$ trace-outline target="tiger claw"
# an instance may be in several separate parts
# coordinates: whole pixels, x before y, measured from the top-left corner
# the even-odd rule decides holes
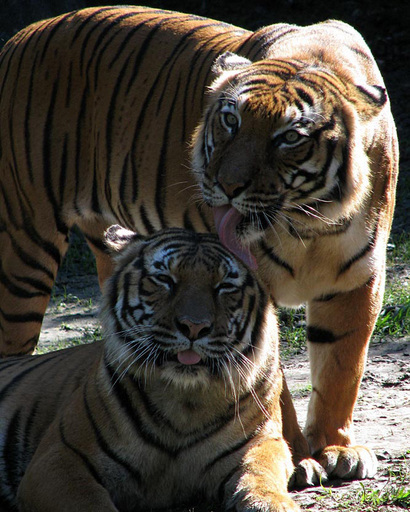
[[[378,464],[376,456],[372,449],[362,446],[353,446],[349,447],[337,446],[329,446],[322,450],[317,458],[321,465],[325,468],[327,475],[333,478],[352,479],[358,479],[373,478],[376,473]]]
[[[318,485],[327,482],[328,476],[323,466],[319,462],[312,458],[307,458],[300,461],[296,467],[289,481],[289,488],[301,488]]]

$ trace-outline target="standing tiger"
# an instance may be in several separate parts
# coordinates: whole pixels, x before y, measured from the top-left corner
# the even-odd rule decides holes
[[[97,342],[39,356],[13,358],[0,362],[0,500],[1,510],[14,510],[17,501],[21,512],[86,512],[133,512],[160,509],[166,510],[199,500],[224,503],[228,511],[279,512],[300,510],[287,494],[287,482],[292,470],[290,451],[283,438],[279,400],[282,380],[278,359],[278,342],[276,318],[266,292],[251,272],[222,246],[215,235],[169,229],[146,238],[114,225],[107,231],[108,243],[117,252],[115,273],[107,282],[103,299],[104,344]]]
[[[393,213],[398,160],[396,132],[382,78],[370,51],[359,34],[345,23],[330,21],[306,27],[278,24],[250,32],[209,19],[143,7],[103,7],[74,12],[30,26],[8,42],[0,56],[0,229],[0,345],[2,355],[33,352],[55,277],[68,244],[69,228],[75,224],[81,229],[95,255],[101,284],[111,272],[111,261],[102,244],[104,230],[114,222],[145,235],[167,227],[184,227],[198,232],[216,230],[224,244],[258,272],[275,303],[292,307],[306,303],[312,391],[305,431],[311,451],[327,469],[343,477],[362,477],[375,474],[375,458],[370,450],[354,447],[353,410],[363,372],[369,340],[382,302],[385,268],[385,250]],[[353,464],[332,464],[340,456]]]

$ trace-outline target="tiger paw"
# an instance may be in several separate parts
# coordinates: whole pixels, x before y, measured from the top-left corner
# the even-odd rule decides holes
[[[375,454],[371,449],[364,446],[352,446],[348,447],[338,446],[328,446],[320,452],[316,458],[322,467],[323,466],[328,476],[332,478],[353,479],[373,478],[376,474],[378,462]]]
[[[297,488],[301,488],[318,485],[327,482],[328,478],[327,473],[324,468],[319,462],[312,458],[306,458],[301,460],[295,468],[288,485],[290,489]]]
[[[232,501],[226,509],[230,512],[300,512],[300,508],[287,494],[271,493],[264,491],[262,496],[257,496],[250,492],[245,494],[245,493],[240,492],[235,495]]]

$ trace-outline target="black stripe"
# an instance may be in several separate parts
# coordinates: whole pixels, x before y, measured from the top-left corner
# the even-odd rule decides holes
[[[100,238],[96,238],[87,234],[83,232],[83,234],[87,241],[88,242],[100,251],[106,253],[106,254],[110,254],[109,250],[102,239]]]
[[[107,6],[109,7],[105,7],[97,8],[86,18],[82,19],[80,23],[76,20],[75,20],[77,27],[76,31],[74,33],[71,43],[70,47],[72,49],[79,38],[81,34],[85,29],[89,23],[93,22],[95,17],[104,12],[108,12],[107,16],[103,18],[102,22],[106,21],[110,11],[115,11],[113,7]]]
[[[51,287],[47,286],[44,282],[38,279],[26,277],[20,277],[16,275],[13,275],[14,279],[19,282],[24,283],[36,289],[40,292],[43,292],[44,295],[48,295],[51,294]]]
[[[142,420],[138,412],[134,406],[126,388],[123,384],[123,380],[119,380],[116,375],[114,370],[108,361],[104,360],[106,369],[113,384],[112,387],[113,394],[116,398],[118,403],[125,414],[129,422],[133,427],[141,439],[150,446],[166,453],[173,458],[178,454],[177,450],[170,448],[162,443],[153,433],[144,429]]]
[[[204,469],[205,473],[206,472],[212,469],[217,463],[235,453],[240,450],[248,444],[254,437],[258,435],[258,431],[253,431],[250,435],[245,437],[229,448],[223,451],[216,457],[207,463]]]
[[[56,102],[57,95],[60,83],[60,72],[54,82],[48,107],[46,120],[44,125],[43,138],[43,146],[42,150],[43,154],[43,174],[44,186],[49,200],[53,209],[56,226],[59,232],[68,235],[68,226],[61,220],[61,207],[58,203],[54,194],[52,178],[55,173],[54,165],[52,161],[51,152],[54,144],[53,135],[53,122],[55,118]]]
[[[130,379],[140,398],[147,414],[153,423],[160,429],[167,428],[176,435],[184,437],[187,441],[186,445],[177,449],[177,454],[189,449],[220,432],[228,423],[234,419],[235,411],[235,402],[227,403],[227,412],[213,419],[210,423],[203,425],[197,429],[189,432],[180,430],[173,424],[171,420],[160,411],[156,407],[151,401],[148,395],[144,392],[142,383],[131,378]]]
[[[273,26],[269,33],[263,33],[263,29],[260,31],[262,32],[261,37],[258,38],[258,42],[255,46],[257,50],[254,57],[255,59],[264,57],[264,53],[266,48],[270,48],[273,44],[282,38],[288,35],[300,30],[300,28],[292,25],[286,24],[281,24],[277,27]],[[261,45],[261,40],[266,40],[262,43]],[[258,32],[254,33],[258,35]]]
[[[67,172],[68,150],[68,139],[69,137],[67,133],[64,136],[63,148],[62,151],[60,164],[59,169],[59,196],[60,204],[64,204],[64,195],[67,179]]]
[[[28,88],[28,96],[26,102],[26,106],[24,118],[24,143],[26,159],[26,166],[29,175],[29,179],[32,184],[34,183],[33,168],[30,149],[31,143],[31,131],[30,127],[31,113],[33,101],[33,86],[34,78],[38,70],[37,67],[37,61],[38,55],[37,53],[32,64]]]
[[[177,99],[180,92],[181,82],[181,75],[180,75],[176,86],[172,103],[165,122],[165,126],[162,138],[163,143],[160,152],[160,156],[158,164],[156,178],[155,201],[156,212],[157,212],[161,225],[162,230],[168,226],[166,216],[164,212],[166,204],[166,192],[167,194],[166,180],[167,158],[169,146],[169,135],[172,131],[171,124]]]
[[[91,426],[98,445],[102,452],[109,458],[118,465],[125,469],[136,481],[139,485],[141,482],[141,475],[138,469],[129,464],[129,462],[115,452],[110,446],[104,438],[102,431],[103,429],[103,425],[98,425],[95,420],[90,407],[87,397],[87,388],[85,385],[83,392],[83,401],[88,420]],[[103,403],[105,404],[105,400]]]
[[[124,50],[130,51],[130,48],[137,47],[131,43],[132,37],[142,28],[146,28],[149,22],[157,20],[159,16],[153,16],[149,18],[145,18],[140,22],[131,28],[127,28],[127,32],[126,36],[122,39],[121,43],[118,47],[116,54],[112,58],[108,65],[108,69],[111,69],[114,64],[119,61],[121,54]],[[138,11],[131,14],[133,16],[140,16],[144,12]],[[150,31],[156,32],[157,27],[153,27]],[[160,13],[161,11],[154,10],[152,14]],[[123,33],[119,29],[118,33]],[[159,23],[160,24],[163,20],[160,20]],[[106,45],[103,50],[105,51]],[[168,20],[172,18],[166,18]]]
[[[44,397],[41,397],[31,404],[29,410],[25,413],[26,423],[24,429],[24,434],[22,435],[23,445],[21,451],[21,459],[20,463],[22,468],[26,469],[33,455],[31,447],[35,445],[36,448],[37,444],[37,440],[34,436],[33,431],[36,426],[36,421],[38,421],[38,411],[41,403],[43,403]],[[53,418],[49,416],[50,424]]]
[[[86,71],[88,74],[93,59],[97,52],[98,48],[103,41],[107,33],[111,32],[115,26],[123,20],[136,15],[135,13],[128,13],[118,17],[118,13],[115,10],[114,12],[101,19],[96,21],[93,25],[87,32],[83,40],[80,44],[81,48],[80,59],[80,68],[83,73],[84,67],[84,60],[87,49],[88,42],[95,31],[99,29],[101,25],[106,25],[104,29],[99,34],[94,46],[90,51],[91,58],[87,60],[87,66]],[[71,48],[72,48],[78,34],[75,35],[71,43]],[[110,22],[109,19],[114,15],[114,20]]]
[[[3,387],[0,391],[0,403],[23,381],[24,377],[33,371],[52,360],[56,357],[57,353],[45,358],[37,359],[36,357],[28,358],[33,364],[28,368],[22,371],[17,375]]]
[[[54,281],[55,276],[53,272],[51,271],[44,265],[30,255],[19,246],[14,237],[10,236],[10,240],[12,244],[14,252],[25,265],[37,271],[40,271],[46,275],[50,280]]]
[[[68,441],[65,435],[64,430],[63,420],[61,420],[59,424],[59,431],[61,439],[62,444],[68,449],[80,458],[87,470],[91,475],[95,481],[103,487],[103,483],[96,468],[94,467],[86,455],[83,453]]]
[[[307,326],[307,337],[309,342],[316,343],[333,343],[338,341],[351,333],[351,331],[344,333],[340,335],[335,335],[332,331],[316,326]]]
[[[98,171],[99,169],[99,165],[97,165],[98,157],[98,141],[94,147],[93,174],[93,178],[91,192],[91,208],[93,212],[100,216],[102,212],[100,205],[98,191],[99,193],[99,183],[98,179],[99,175]]]
[[[327,302],[331,300],[337,296],[339,294],[337,293],[328,293],[330,294],[325,294],[321,296],[314,299],[314,301],[319,302]]]
[[[373,249],[377,235],[378,225],[373,231],[366,245],[352,257],[340,267],[338,274],[338,278],[339,277],[350,269],[352,266],[354,264],[362,258]]]
[[[21,412],[21,408],[18,408],[14,413],[8,423],[7,431],[5,437],[3,455],[6,468],[6,476],[8,485],[14,495],[16,495],[19,484],[24,474],[24,470],[20,464],[20,440]]]
[[[2,263],[0,259],[0,281],[5,288],[13,295],[21,298],[26,299],[48,295],[44,290],[33,291],[29,291],[15,284],[10,280],[8,276],[3,270]],[[19,278],[20,282],[27,283],[30,287],[32,284],[29,278]]]
[[[314,105],[314,101],[313,98],[306,90],[299,87],[295,87],[295,90],[296,92],[303,101],[309,105],[312,106]]]
[[[40,35],[40,42],[42,38],[43,34],[45,34],[46,38],[45,42],[42,42],[42,51],[40,59],[39,65],[42,65],[49,46],[55,34],[60,28],[61,25],[70,18],[74,18],[74,14],[75,13],[71,12],[56,19],[51,19],[47,20],[41,25],[37,28],[35,33]]]
[[[81,209],[79,206],[78,202],[80,186],[83,181],[81,178],[81,152],[84,141],[83,135],[85,124],[85,117],[87,113],[87,101],[89,93],[89,79],[87,74],[86,83],[82,92],[81,103],[77,112],[77,121],[75,129],[75,152],[74,156],[75,173],[74,184],[75,182],[74,203],[74,208],[77,213],[81,215]]]
[[[224,478],[221,482],[218,488],[217,494],[219,502],[219,503],[223,503],[227,496],[226,495],[225,488],[228,483],[235,474],[241,470],[241,463],[240,463],[232,469]]]
[[[145,230],[145,232],[149,235],[151,235],[156,231],[153,225],[150,221],[144,205],[142,204],[140,207],[140,212],[141,220],[144,226]]]
[[[65,103],[65,107],[67,110],[70,106],[71,98],[72,91],[74,90],[73,85],[73,62],[71,61],[69,65],[69,69],[67,81],[66,86]]]
[[[266,309],[267,301],[266,295],[258,285],[259,291],[259,305],[256,312],[256,316],[254,326],[252,332],[251,338],[251,342],[249,346],[247,351],[251,350],[258,345],[261,338],[261,331],[263,326],[264,318],[263,313]]]
[[[285,270],[293,277],[294,277],[294,269],[287,263],[281,259],[273,252],[273,248],[267,246],[266,242],[262,241],[260,244],[260,247],[269,258],[272,261],[276,264],[281,267]]]
[[[31,241],[35,244],[43,251],[54,260],[58,267],[60,266],[62,258],[61,254],[59,250],[53,243],[46,240],[39,234],[33,225],[32,220],[28,213],[25,211],[23,211],[24,221],[24,229]]]

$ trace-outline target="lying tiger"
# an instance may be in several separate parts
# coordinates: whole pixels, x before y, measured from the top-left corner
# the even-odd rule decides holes
[[[222,242],[259,273],[275,303],[292,307],[306,303],[308,345],[311,362],[312,393],[305,430],[310,449],[328,469],[332,458],[325,455],[332,445],[336,462],[340,453],[354,464],[336,464],[339,477],[367,477],[375,474],[375,458],[369,450],[356,449],[352,427],[353,410],[364,368],[368,344],[383,299],[385,251],[393,213],[398,160],[396,133],[383,80],[368,47],[354,28],[335,20],[304,28],[280,23],[251,32],[205,18],[142,7],[105,7],[82,10],[38,23],[18,33],[4,48],[0,57],[0,350],[3,355],[33,352],[57,271],[66,251],[70,226],[79,225],[95,255],[101,284],[111,272],[111,260],[103,245],[103,231],[114,222],[145,235],[167,227],[184,227],[198,231],[217,231]]]
[[[21,512],[85,512],[144,511],[160,508],[167,510],[193,501],[222,502],[227,510],[261,512],[298,511],[299,507],[287,495],[287,482],[292,470],[290,450],[283,439],[279,400],[282,382],[278,359],[278,340],[275,314],[261,283],[219,243],[216,236],[172,228],[146,238],[114,225],[107,233],[108,244],[116,251],[116,270],[106,285],[103,300],[104,343],[97,342],[39,356],[15,358],[0,362],[0,500],[1,510],[14,510],[17,502]]]

